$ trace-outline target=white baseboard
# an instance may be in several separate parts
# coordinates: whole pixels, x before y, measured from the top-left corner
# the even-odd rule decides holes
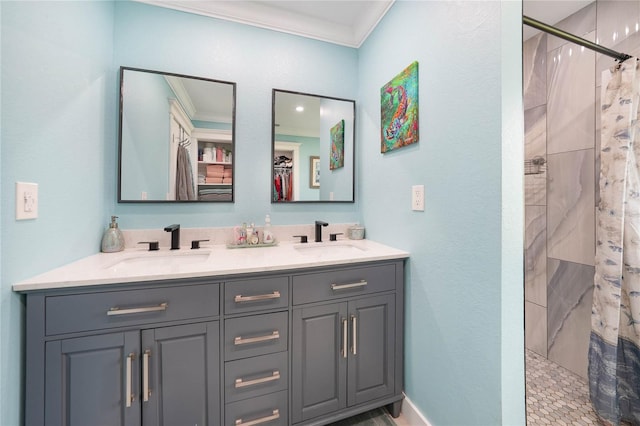
[[[408,395],[404,394],[404,399],[402,404],[401,413],[402,417],[407,421],[409,425],[414,426],[431,426],[431,425],[424,416],[417,408],[407,396]]]

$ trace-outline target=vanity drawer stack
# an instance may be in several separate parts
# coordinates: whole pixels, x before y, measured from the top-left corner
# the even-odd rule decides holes
[[[265,423],[272,425],[288,425],[288,384],[289,380],[288,361],[288,334],[289,278],[285,276],[269,278],[227,282],[224,288],[224,381],[225,425],[234,426]]]

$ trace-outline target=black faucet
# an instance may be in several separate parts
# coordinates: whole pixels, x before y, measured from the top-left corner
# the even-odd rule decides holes
[[[315,242],[322,242],[322,229],[321,229],[324,225],[324,227],[328,226],[328,223],[321,221],[317,221],[316,219],[315,224]]]
[[[171,232],[171,250],[179,249],[180,247],[180,225],[178,224],[172,224],[174,225],[165,226],[164,231],[169,232]]]

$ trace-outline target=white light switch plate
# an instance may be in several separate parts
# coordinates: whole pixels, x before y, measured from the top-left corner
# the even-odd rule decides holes
[[[16,220],[36,219],[38,216],[38,184],[32,183],[16,182]]]
[[[424,211],[425,200],[424,199],[424,185],[412,185],[412,211]]]

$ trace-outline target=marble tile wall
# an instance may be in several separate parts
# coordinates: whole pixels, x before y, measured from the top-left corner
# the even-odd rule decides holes
[[[526,301],[525,304],[525,344],[526,348],[535,352],[547,358],[547,327],[546,308],[542,307],[537,304]]]
[[[594,265],[595,247],[595,183],[594,170],[595,166],[594,149],[588,149],[548,155],[548,166],[549,182],[547,192],[547,257],[589,265]]]
[[[537,155],[545,156],[547,162],[545,175],[525,175],[525,339],[526,347],[586,378],[588,344],[594,267],[596,182],[600,175],[595,173],[596,161],[599,157],[596,153],[598,120],[596,79],[596,53],[549,35],[539,35],[526,41],[523,46],[525,125],[525,159]],[[552,25],[589,40],[596,41],[596,24],[600,25],[599,5],[594,2],[561,22]],[[546,59],[540,59],[541,53],[546,51]],[[630,13],[632,8],[627,6],[624,13]],[[615,17],[615,12],[608,10],[608,14]],[[545,88],[544,95],[540,93],[541,87]]]
[[[545,206],[525,206],[525,280],[525,299],[526,301],[535,303],[543,307],[547,307],[547,279],[546,275],[547,271],[546,238],[546,210]]]
[[[548,134],[547,145],[547,153],[549,154],[589,148],[594,149],[595,145],[595,52],[571,43],[567,43],[562,46],[548,53],[547,64],[547,130]],[[595,41],[595,30],[584,37],[588,40]]]
[[[547,263],[549,282],[547,289],[547,298],[548,302],[547,313],[547,336],[548,358],[584,378],[587,378],[587,358],[589,337],[591,328],[590,324],[593,287],[594,267],[555,259],[548,259]]]
[[[525,346],[543,356],[547,357],[546,285],[546,196],[547,176],[546,164],[535,173],[530,168],[525,175],[525,333]],[[529,161],[538,156],[546,159],[547,128],[546,103],[546,85],[547,35],[542,33],[524,42],[523,55],[525,146],[525,161]]]

